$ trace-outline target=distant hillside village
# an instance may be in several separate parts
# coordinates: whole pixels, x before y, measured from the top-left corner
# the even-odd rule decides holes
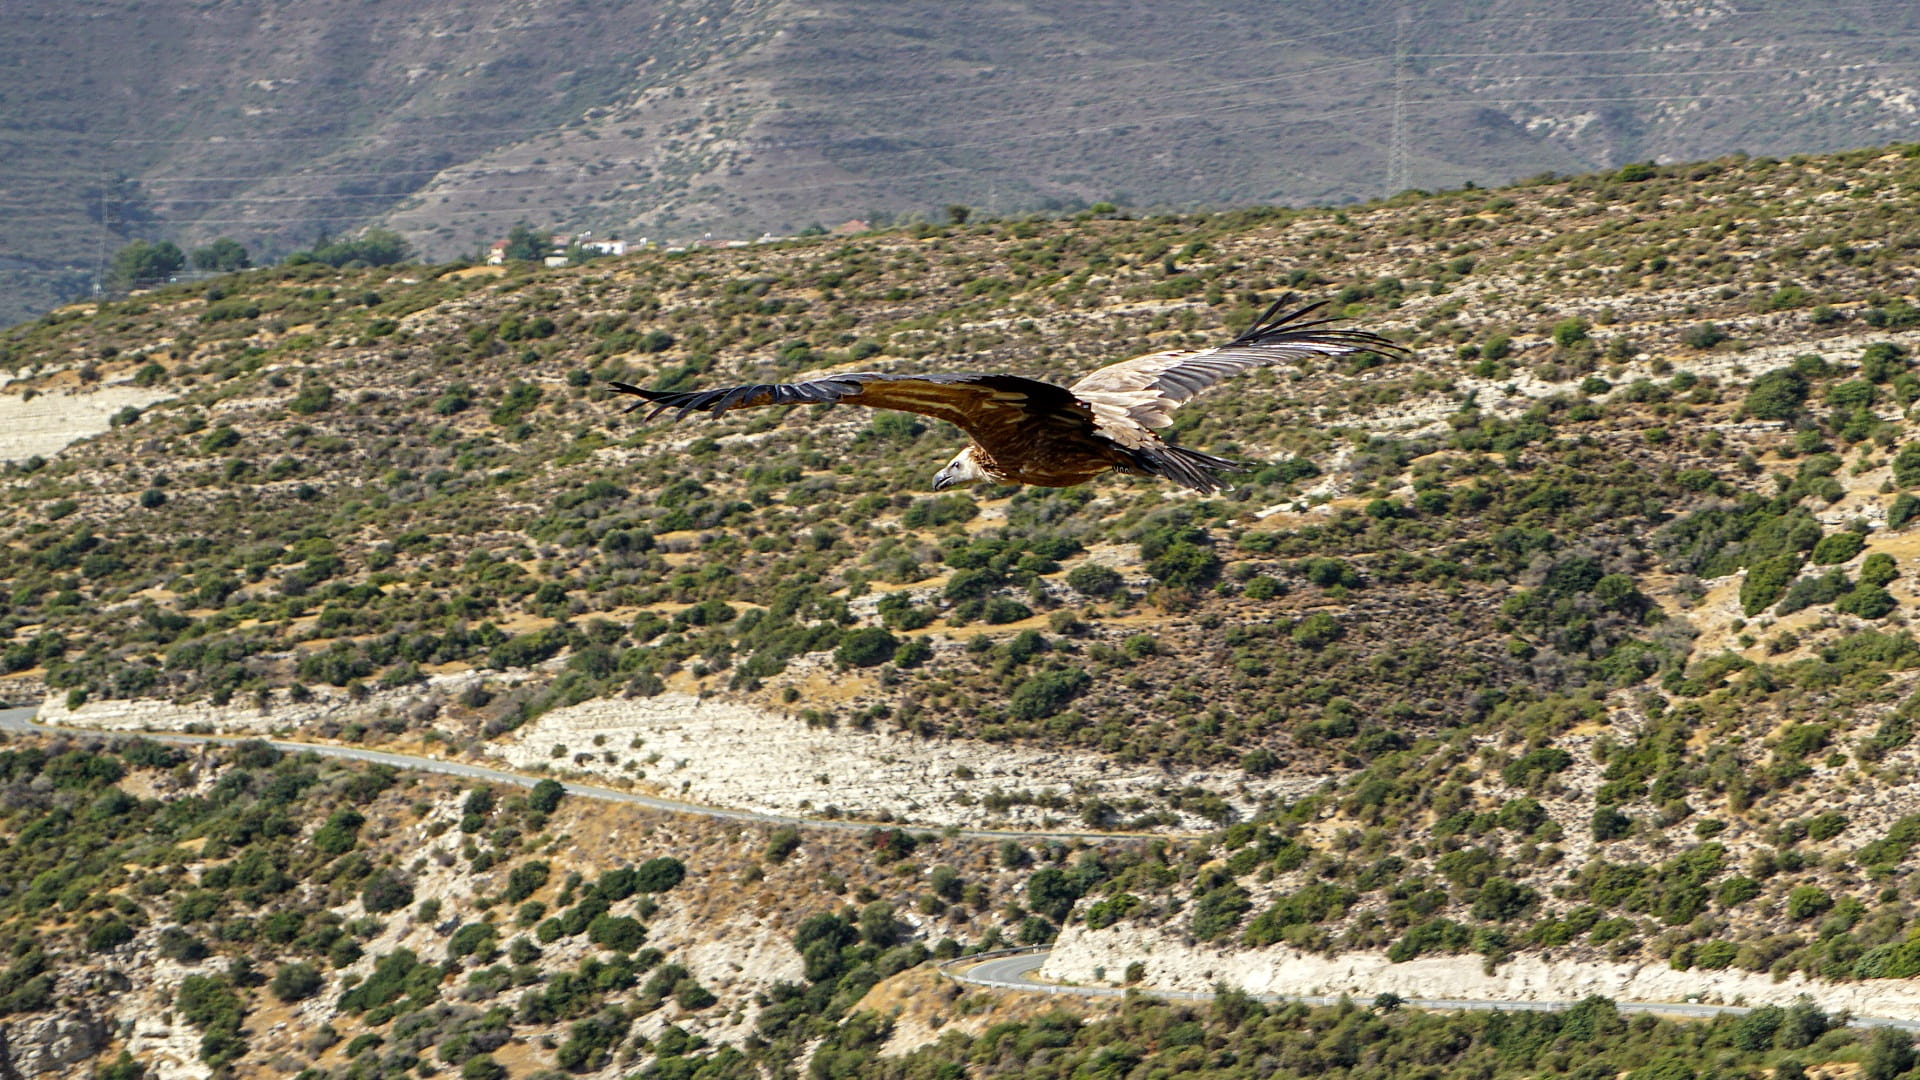
[[[564,267],[594,258],[619,255],[653,246],[646,236],[632,243],[618,238],[596,238],[591,230],[575,233],[556,232],[544,238],[524,226],[517,226],[507,237],[493,242],[489,247],[485,262],[491,265],[501,265],[511,260],[543,262],[547,267]],[[796,238],[766,232],[754,240],[721,240],[708,233],[693,243],[667,246],[663,249],[671,254],[697,248],[738,248]],[[868,231],[873,227],[866,220],[852,219],[828,230],[818,225],[802,231],[798,236],[825,235],[848,236]]]

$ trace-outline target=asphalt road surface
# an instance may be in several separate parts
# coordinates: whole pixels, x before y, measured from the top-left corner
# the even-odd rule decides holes
[[[1123,997],[1131,988],[1069,985],[1039,981],[1034,976],[1049,957],[1045,950],[1037,949],[999,955],[983,960],[968,958],[941,964],[943,973],[959,982],[988,988],[1087,997]],[[1563,1011],[1578,1003],[1571,1001],[1506,1001],[1467,999],[1410,999],[1399,1001],[1405,1007],[1439,1011],[1477,1010],[1488,1011]],[[1752,1007],[1656,1002],[1615,1002],[1620,1011],[1693,1018],[1709,1018],[1720,1014],[1745,1015]],[[1850,1024],[1855,1027],[1889,1027],[1920,1034],[1920,1020],[1879,1017],[1851,1017]],[[1253,995],[1264,1002],[1297,1002],[1319,1006],[1338,1004],[1340,997],[1297,995]],[[1214,996],[1211,992],[1167,991],[1138,988],[1143,993],[1165,999],[1208,1000]]]

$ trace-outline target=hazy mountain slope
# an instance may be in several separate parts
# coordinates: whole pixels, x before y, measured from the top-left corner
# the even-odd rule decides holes
[[[533,142],[656,82],[675,83],[714,60],[756,24],[751,6],[674,3],[415,5],[399,10],[353,3],[222,3],[190,6],[106,3],[43,5],[17,11],[0,32],[0,54],[10,62],[9,89],[0,92],[0,130],[10,161],[1,180],[13,222],[4,253],[22,289],[41,288],[61,268],[94,269],[105,254],[131,238],[169,238],[188,245],[219,235],[239,236],[258,253],[280,253],[377,220],[400,200],[449,170],[471,168],[499,146]],[[544,192],[531,205],[573,199],[548,176],[512,184],[489,174],[487,184]]]
[[[1342,6],[1231,4],[1192,9],[1101,3],[970,5],[963,18],[940,5],[831,2],[411,5],[403,12],[354,4],[234,3],[193,6],[28,4],[0,30],[10,87],[0,92],[1,190],[12,226],[0,254],[15,319],[75,293],[128,238],[169,238],[188,246],[227,234],[270,256],[376,221],[396,225],[433,258],[473,253],[517,222],[659,239],[744,238],[861,216],[940,215],[953,202],[999,213],[1072,208],[1103,199],[1159,208],[1358,200],[1408,186],[1433,188],[1644,160],[1827,150],[1911,134],[1916,14],[1905,8],[1516,4],[1502,0],[1467,15],[1434,15],[1378,0]]]

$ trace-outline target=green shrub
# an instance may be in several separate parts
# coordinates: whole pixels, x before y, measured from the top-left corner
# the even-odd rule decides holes
[[[1608,805],[1596,807],[1591,818],[1591,831],[1595,842],[1603,842],[1624,837],[1632,831],[1633,822],[1631,818],[1616,807]]]
[[[1248,579],[1243,588],[1243,595],[1251,600],[1264,601],[1284,595],[1285,587],[1281,581],[1269,575],[1260,574]]]
[[[634,886],[637,892],[648,893],[666,892],[672,889],[686,877],[686,867],[681,860],[668,856],[649,859],[635,868]]]
[[[1837,811],[1827,811],[1809,819],[1807,823],[1808,836],[1815,841],[1824,841],[1830,839],[1844,831],[1849,823],[1847,816]]]
[[[550,874],[550,864],[539,860],[531,860],[513,868],[509,873],[501,898],[505,903],[517,904],[525,900],[546,883]]]
[[[790,826],[780,826],[770,835],[762,856],[768,861],[777,864],[783,863],[796,850],[801,846],[801,837],[797,829]]]
[[[1317,881],[1279,898],[1249,924],[1241,939],[1249,946],[1258,947],[1283,941],[1288,928],[1298,925],[1310,925],[1344,917],[1347,912],[1361,897],[1356,891]]]
[[[1194,900],[1189,930],[1195,938],[1204,941],[1216,940],[1231,932],[1253,906],[1247,891],[1235,884],[1229,883],[1205,891]]]
[[[88,930],[85,939],[85,946],[88,952],[104,952],[132,941],[136,932],[122,920],[116,917],[110,917]]]
[[[1801,565],[1801,556],[1795,553],[1777,555],[1750,566],[1739,593],[1744,614],[1751,619],[1782,598],[1790,581],[1797,575]]]
[[[1345,632],[1332,615],[1321,612],[1309,615],[1299,621],[1290,632],[1292,640],[1300,647],[1317,651],[1339,639]]]
[[[1785,421],[1797,416],[1810,393],[1810,385],[1805,375],[1789,367],[1768,372],[1754,379],[1743,402],[1742,409],[1748,415],[1758,419]]]
[[[1124,580],[1120,574],[1108,566],[1092,562],[1084,562],[1068,572],[1066,579],[1068,585],[1085,595],[1102,598],[1111,596],[1123,586]]]
[[[304,384],[288,405],[289,410],[299,415],[313,415],[327,410],[332,406],[335,394],[331,386],[320,382],[309,382]]]
[[[854,629],[844,635],[834,653],[836,660],[845,665],[856,667],[870,667],[889,661],[899,646],[899,640],[888,629],[877,627]]]
[[[1029,721],[1042,719],[1059,713],[1076,697],[1092,684],[1091,676],[1076,667],[1046,671],[1029,678],[1014,689],[1008,700],[1008,713],[1013,719]]]
[[[1502,778],[1508,785],[1532,788],[1548,776],[1565,770],[1573,765],[1573,757],[1566,751],[1554,746],[1544,746],[1528,751],[1502,768]]]
[[[997,596],[988,599],[983,608],[982,615],[983,620],[990,625],[1002,625],[1023,620],[1032,617],[1033,611],[1024,604],[1007,597]]]
[[[281,964],[269,985],[270,992],[282,1002],[290,1003],[306,999],[319,991],[324,986],[324,980],[316,967],[308,963],[295,961]]]
[[[397,871],[385,870],[375,874],[367,880],[361,895],[363,905],[368,912],[377,914],[398,910],[412,903],[414,894],[411,882]]]
[[[1824,535],[1815,546],[1809,559],[1816,565],[1831,565],[1849,561],[1865,548],[1865,538],[1860,534],[1850,530]]]
[[[1897,607],[1897,602],[1885,589],[1861,583],[1852,591],[1836,600],[1833,607],[1838,611],[1865,619],[1880,619],[1892,614]]]
[[[1911,487],[1920,486],[1920,442],[1908,442],[1901,447],[1894,457],[1892,463],[1892,474],[1895,483],[1903,487]]]
[[[1575,317],[1559,321],[1551,328],[1551,337],[1554,344],[1562,349],[1569,348],[1588,340],[1591,326],[1587,320]]]
[[[1868,555],[1863,562],[1860,573],[1860,580],[1863,585],[1876,586],[1884,586],[1899,577],[1896,563],[1893,556],[1885,552],[1875,552]]]
[[[1100,930],[1112,925],[1144,906],[1144,902],[1131,894],[1122,893],[1109,899],[1094,903],[1084,912],[1083,921],[1089,930]]]
[[[1145,569],[1150,576],[1170,586],[1188,589],[1203,589],[1217,580],[1222,568],[1222,561],[1210,548],[1181,538],[1168,545],[1157,555],[1147,560]]]
[[[1730,335],[1720,326],[1712,321],[1691,325],[1681,335],[1682,343],[1691,348],[1702,350],[1708,350],[1729,339]]]
[[[589,940],[602,947],[613,951],[632,953],[646,944],[647,934],[645,927],[636,920],[628,917],[608,915],[603,914],[592,920],[587,931]]]
[[[542,813],[551,813],[557,808],[566,792],[564,786],[559,782],[549,778],[540,780],[531,790],[528,797],[529,808]]]
[[[1825,890],[1813,885],[1802,885],[1791,890],[1787,898],[1785,910],[1788,917],[1797,921],[1805,921],[1823,914],[1833,907],[1834,902],[1831,896]]]
[[[448,940],[446,949],[449,960],[469,956],[478,957],[483,963],[491,959],[496,950],[498,932],[491,923],[475,922],[460,926]]]

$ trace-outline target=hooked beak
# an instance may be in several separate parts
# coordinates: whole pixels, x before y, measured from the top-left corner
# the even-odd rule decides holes
[[[931,486],[932,490],[938,492],[952,486],[957,482],[950,469],[943,469],[933,477]]]

